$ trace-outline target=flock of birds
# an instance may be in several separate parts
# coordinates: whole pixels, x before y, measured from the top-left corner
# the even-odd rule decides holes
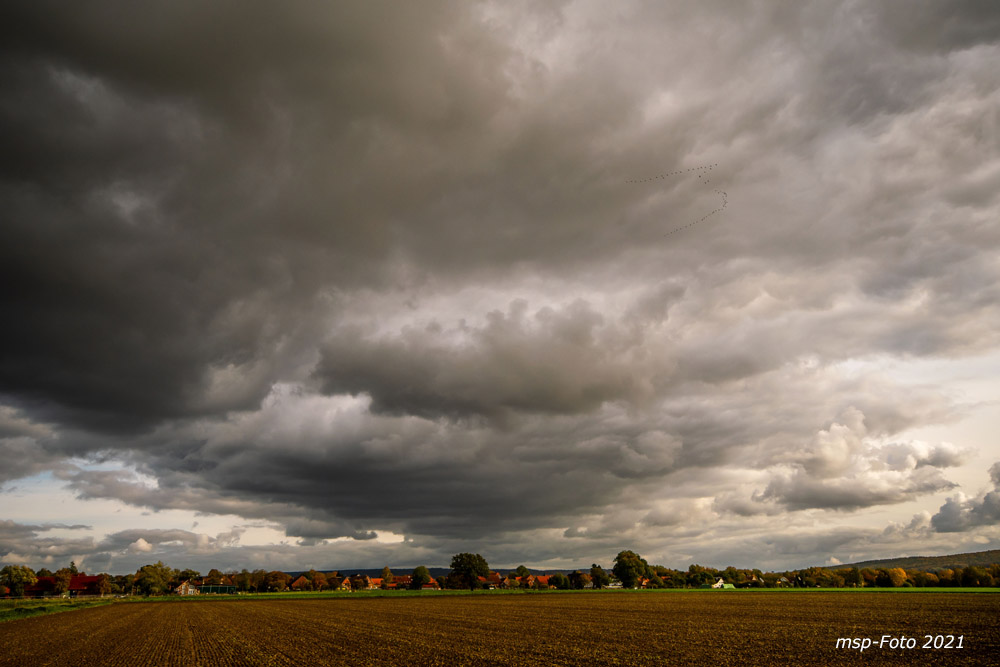
[[[691,172],[707,172],[712,170],[719,163],[715,163],[710,165],[688,168],[683,170],[679,170],[658,175],[643,179],[634,179],[626,180],[626,183],[634,183],[638,184],[650,182],[657,180],[661,180],[672,176],[681,175]],[[698,177],[701,178],[702,173],[698,173]]]
[[[707,184],[711,182],[708,176],[711,171],[718,163],[674,171],[641,179],[631,179],[624,181],[629,184],[640,184],[652,182],[659,180],[664,180],[670,177],[683,175],[692,173],[696,174],[700,182]],[[712,191],[721,196],[722,200],[721,205],[703,216],[687,224],[673,229],[665,233],[664,237],[678,232],[705,221],[714,215],[723,211],[728,206],[728,196],[726,192],[718,189]]]

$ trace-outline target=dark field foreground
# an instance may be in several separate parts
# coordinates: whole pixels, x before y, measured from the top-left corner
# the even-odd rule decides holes
[[[729,592],[607,593],[275,600],[196,600],[177,602],[123,603],[0,624],[0,665],[32,666],[295,665],[810,665],[899,664],[1000,665],[1000,594],[767,593],[735,591]],[[836,648],[838,637],[871,637],[877,642],[882,635],[914,637],[917,649],[870,648],[862,653],[855,649]],[[925,635],[963,635],[963,649],[922,649]]]

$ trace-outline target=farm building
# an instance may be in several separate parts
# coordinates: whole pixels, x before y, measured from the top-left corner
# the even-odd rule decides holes
[[[217,594],[234,595],[237,591],[237,587],[234,585],[218,584],[204,584],[198,587],[200,594]]]
[[[710,584],[706,583],[699,586],[699,588],[704,589],[726,590],[731,589],[735,590],[735,586],[729,583],[725,583],[723,579],[719,578],[714,584]]]
[[[25,587],[24,595],[28,597],[44,597],[58,595],[66,595],[73,597],[84,595],[101,595],[102,575],[94,575],[74,574],[70,579],[67,589],[64,593],[56,593],[56,576],[45,576],[37,577],[36,583]]]

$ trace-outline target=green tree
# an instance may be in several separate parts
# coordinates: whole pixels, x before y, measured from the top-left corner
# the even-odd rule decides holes
[[[478,576],[488,576],[490,572],[487,562],[480,554],[462,553],[454,555],[451,564],[451,574],[472,590],[479,588]]]
[[[96,585],[96,589],[100,596],[102,597],[111,593],[112,589],[111,576],[105,573],[100,574]]]
[[[561,590],[567,590],[572,587],[570,580],[567,576],[561,573],[556,573],[549,577],[549,585]]]
[[[25,588],[36,583],[37,578],[34,572],[27,566],[9,565],[0,569],[0,582],[9,589],[12,596],[19,597],[23,597]]]
[[[214,585],[222,585],[224,575],[220,570],[213,568],[208,573],[203,579],[203,584]]]
[[[860,587],[863,585],[863,581],[860,570],[856,567],[843,570],[844,581],[846,585],[850,587]]]
[[[622,583],[623,587],[628,588],[634,588],[641,578],[648,577],[650,570],[647,562],[637,554],[629,550],[626,550],[619,553],[616,557],[614,562],[613,571],[615,575]]]
[[[183,570],[179,572],[177,576],[180,582],[187,581],[192,581],[197,580],[201,576],[199,571],[188,568]]]
[[[528,568],[522,564],[517,567],[514,572],[518,578],[525,577],[529,576],[531,574]]]
[[[53,572],[43,567],[35,573],[36,577],[49,577],[53,576]]]
[[[421,590],[424,585],[430,583],[432,577],[431,576],[428,569],[424,566],[419,566],[413,569],[411,576],[411,582],[410,587],[414,590]]]
[[[383,590],[388,589],[393,582],[393,574],[389,566],[384,566],[381,573],[382,583],[381,587]]]
[[[610,583],[611,579],[610,577],[602,567],[593,563],[590,572],[590,577],[595,589],[602,589]]]
[[[126,595],[132,593],[133,581],[133,575],[128,574],[126,575],[114,575],[111,579],[112,593]]]
[[[233,582],[237,587],[240,592],[248,592],[252,584],[252,575],[245,567],[241,572],[233,576]]]
[[[79,574],[83,574],[78,571],[76,563],[72,560],[68,568],[73,575]]]
[[[134,585],[136,589],[140,594],[148,596],[165,594],[169,589],[170,581],[175,577],[176,571],[159,561],[157,563],[143,566],[136,573],[134,579]]]
[[[69,589],[73,573],[69,568],[61,568],[54,573],[53,577],[54,579],[53,590],[55,594],[60,595],[67,592]]]
[[[987,569],[977,566],[969,566],[963,572],[961,585],[969,587],[987,587],[993,585],[993,579]]]

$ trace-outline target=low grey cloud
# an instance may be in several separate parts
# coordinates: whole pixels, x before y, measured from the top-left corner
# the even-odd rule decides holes
[[[671,557],[705,553],[717,527],[774,520],[797,525],[816,512],[838,522],[865,508],[892,508],[953,491],[972,456],[966,443],[916,441],[907,431],[963,420],[974,402],[949,386],[894,377],[892,365],[993,355],[1000,346],[1000,227],[1000,137],[997,11],[990,3],[871,7],[775,1],[747,5],[585,7],[433,2],[410,7],[378,2],[349,6],[159,3],[136,10],[102,2],[76,6],[14,2],[0,27],[0,197],[5,215],[0,261],[0,442],[2,503],[17,480],[49,471],[82,500],[106,499],[149,509],[236,516],[280,527],[292,543],[258,552],[219,537],[115,530],[86,547],[94,561],[127,563],[156,553],[289,558],[291,553],[398,554],[441,562],[465,540],[517,561],[519,549],[541,559],[602,554],[629,539]],[[954,496],[931,523],[970,534],[991,523],[989,496]],[[762,546],[762,528],[732,541],[776,557],[795,548]],[[664,534],[684,541],[686,552],[662,548]],[[855,543],[877,551],[880,530]]]
[[[863,413],[852,406],[827,428],[821,430],[798,450],[787,452],[781,465],[768,470],[766,486],[745,497],[730,491],[717,497],[713,506],[720,511],[746,516],[778,513],[782,510],[826,509],[840,511],[848,511],[880,505],[892,505],[914,500],[923,496],[952,489],[957,485],[944,477],[941,468],[960,466],[971,452],[949,443],[930,444],[920,441],[884,443],[869,433]]]
[[[8,520],[0,520],[0,558],[5,562],[25,562],[50,564],[59,563],[60,567],[69,562],[70,558],[78,554],[92,552],[94,548],[94,540],[90,537],[72,537],[68,538],[44,535],[50,531],[57,530],[80,531],[90,529],[87,525],[43,524],[39,525],[23,524]]]
[[[243,530],[238,528],[213,537],[199,533],[177,529],[131,529],[109,534],[97,545],[97,549],[104,551],[137,554],[151,553],[160,550],[165,546],[181,548],[176,550],[191,554],[198,555],[216,552],[225,547],[235,546]]]
[[[948,498],[945,503],[930,520],[936,532],[949,533],[968,531],[981,526],[1000,526],[1000,461],[993,464],[989,471],[993,489],[972,498],[965,497],[961,494]]]

